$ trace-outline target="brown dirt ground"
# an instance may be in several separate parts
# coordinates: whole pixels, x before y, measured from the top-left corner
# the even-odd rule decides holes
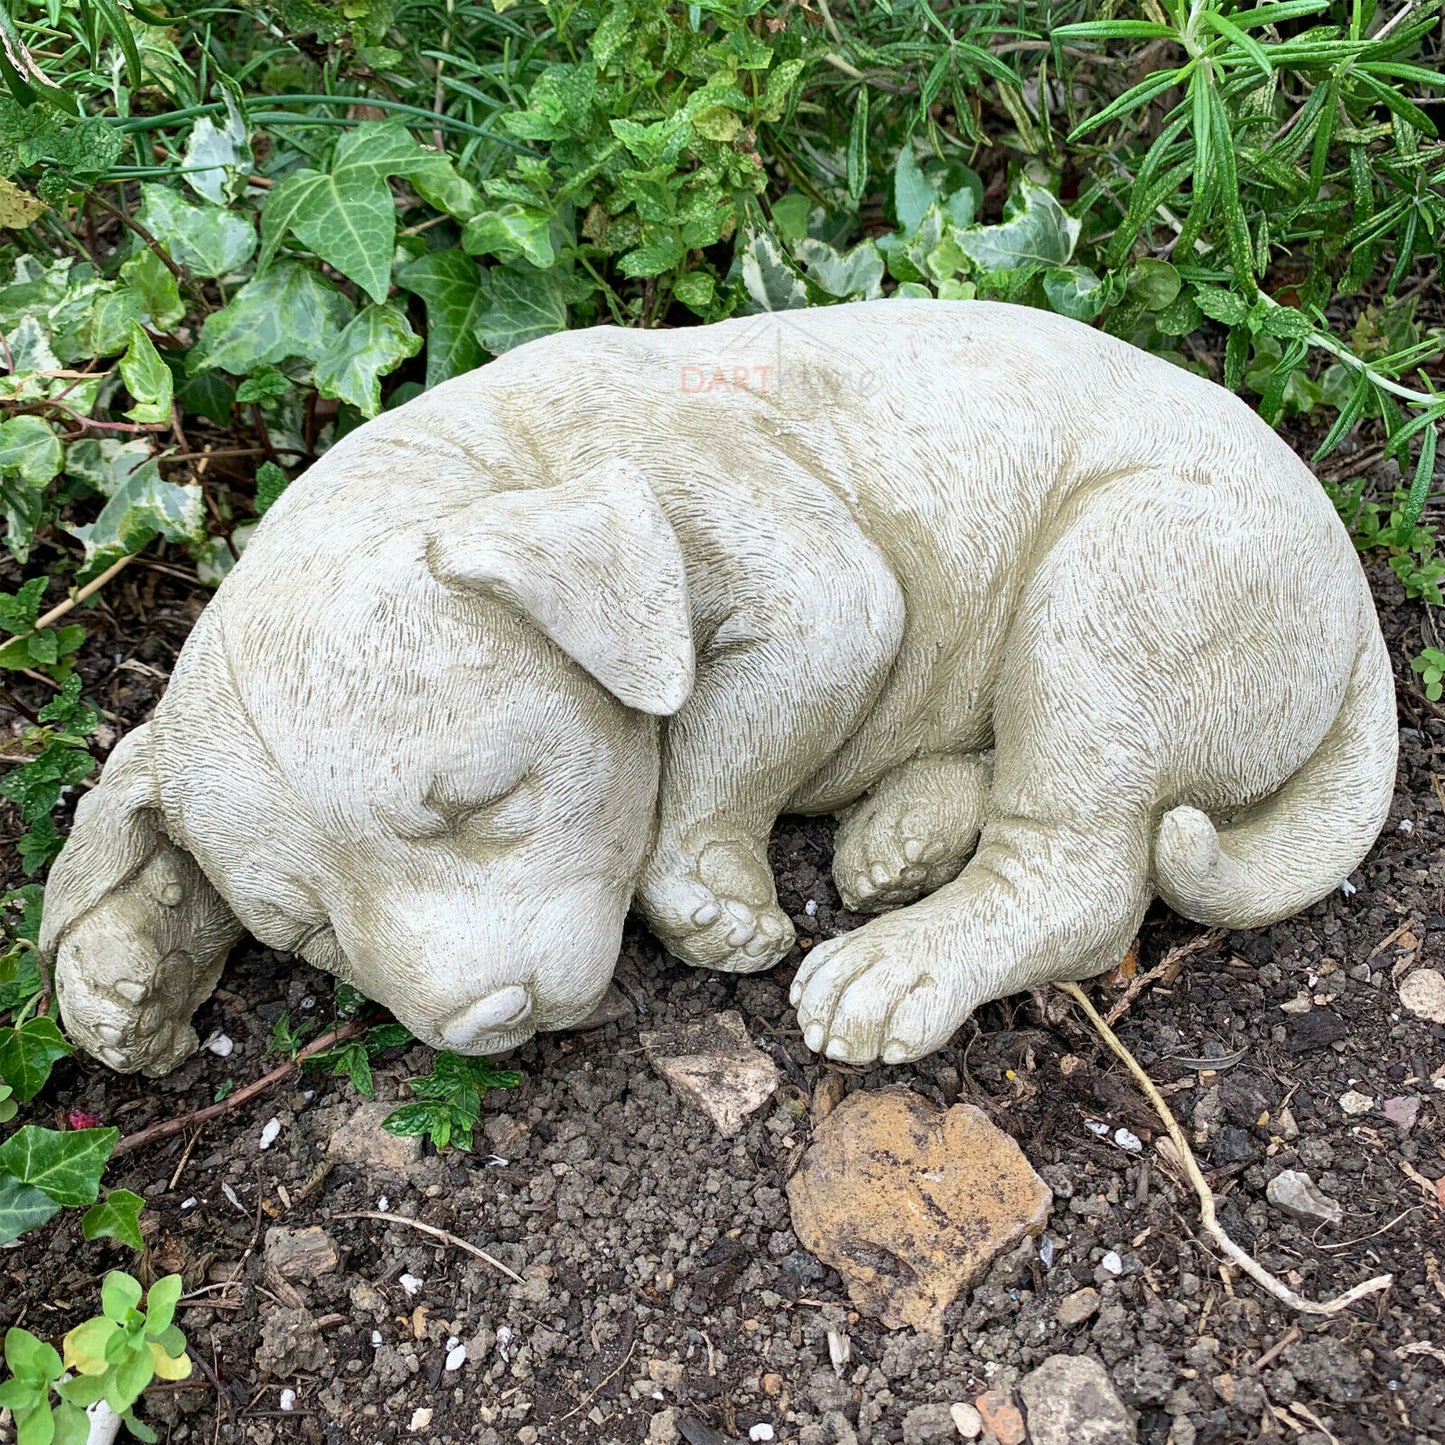
[[[1014,1136],[1056,1192],[1043,1258],[1032,1244],[1002,1261],[969,1300],[950,1307],[941,1339],[891,1332],[852,1311],[840,1279],[797,1248],[783,1190],[808,1141],[807,1100],[829,1069],[802,1046],[786,996],[795,956],[769,977],[737,978],[694,971],[668,960],[643,930],[629,931],[619,977],[632,1011],[598,1031],[541,1038],[520,1052],[523,1085],[489,1096],[475,1154],[424,1155],[401,1173],[326,1161],[329,1138],[348,1132],[361,1101],[345,1081],[307,1074],[205,1128],[116,1160],[106,1180],[146,1196],[144,1273],[182,1271],[192,1296],[180,1318],[204,1370],[146,1397],[163,1441],[256,1442],[669,1442],[718,1445],[763,1422],[804,1445],[901,1441],[907,1410],[1009,1386],[1050,1353],[1091,1351],[1105,1362],[1147,1441],[1429,1442],[1445,1439],[1445,1214],[1429,1182],[1445,1175],[1445,1031],[1400,1009],[1394,978],[1414,962],[1445,966],[1445,710],[1422,699],[1406,662],[1421,646],[1422,613],[1381,564],[1371,571],[1399,682],[1402,758],[1391,822],[1353,881],[1357,887],[1271,929],[1216,938],[1132,1006],[1120,1031],[1193,1131],[1232,1235],[1303,1292],[1322,1298],[1388,1269],[1395,1286],[1330,1322],[1298,1318],[1225,1270],[1199,1236],[1195,1198],[1154,1160],[1155,1119],[1116,1063],[1068,1012],[1024,997],[989,1005],[939,1054],[907,1068],[841,1069],[848,1091],[904,1083],[942,1104],[971,1101]],[[118,1077],[82,1056],[67,1060],[23,1119],[54,1126],[74,1106],[129,1131],[210,1103],[219,1087],[258,1078],[275,1018],[330,1018],[332,981],[292,960],[242,946],[197,1024],[236,1040],[229,1059],[204,1052],[162,1081]],[[145,718],[204,599],[171,563],[142,560],[117,579],[93,614],[83,674],[120,731]],[[724,1007],[736,1008],[783,1071],[778,1099],[728,1143],[645,1066],[638,1030]],[[76,1210],[0,1255],[0,1321],[55,1336],[94,1310],[102,1272],[136,1265],[130,1250],[81,1238]],[[828,937],[861,921],[842,912],[829,876],[830,824],[784,818],[774,840],[780,895],[804,938]],[[321,1224],[340,1247],[341,1268],[308,1286],[280,1281],[263,1263],[266,1228]],[[1281,1168],[1304,1168],[1346,1208],[1342,1225],[1309,1232],[1266,1202],[1265,1184]],[[472,1256],[402,1226],[337,1216],[376,1208],[385,1194],[389,1209],[482,1245],[526,1279],[518,1286]],[[1202,932],[1157,908],[1138,943],[1141,969]],[[395,1101],[429,1055],[419,1046],[377,1061],[377,1099]],[[1099,1313],[1073,1328],[1057,1322],[1058,1302],[1085,1283],[1100,1289]],[[1145,1163],[1087,1129],[1085,1117],[1128,1126],[1146,1142]],[[1420,1101],[1413,1129],[1387,1122],[1379,1106],[1401,1096]],[[829,1366],[828,1330],[847,1335],[852,1357],[841,1373]],[[1349,1118],[1337,1101],[1350,1088],[1373,1098],[1372,1111]],[[467,1345],[467,1363],[444,1370],[451,1338]],[[45,690],[21,678],[16,692],[34,708]],[[260,1130],[274,1116],[281,1137],[263,1153]],[[1098,1263],[1108,1250],[1124,1260],[1117,1279]],[[1279,1011],[1302,994],[1309,1012]]]

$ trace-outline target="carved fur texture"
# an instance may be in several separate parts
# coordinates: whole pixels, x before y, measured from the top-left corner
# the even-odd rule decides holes
[[[780,811],[840,814],[835,873],[846,902],[884,915],[807,953],[792,990],[807,1044],[840,1060],[904,1062],[938,1049],[981,1001],[1113,965],[1155,895],[1197,921],[1250,928],[1289,915],[1331,891],[1363,858],[1387,816],[1397,758],[1392,676],[1362,571],[1346,532],[1310,471],[1244,404],[1212,384],[1075,322],[995,303],[881,301],[661,333],[597,328],[533,342],[374,421],[339,442],[275,504],[192,634],[152,721],[126,738],[87,799],[49,882],[43,939],[72,1035],[115,1069],[165,1072],[196,1046],[189,1021],[242,929],[354,983],[432,1045],[481,1054],[583,1019],[607,987],[630,906],[687,963],[742,972],[771,968],[794,942],[767,864],[767,838]]]

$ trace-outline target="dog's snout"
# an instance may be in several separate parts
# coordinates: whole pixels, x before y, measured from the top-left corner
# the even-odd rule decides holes
[[[492,1034],[514,1031],[524,1025],[533,1011],[533,1000],[528,990],[519,985],[510,985],[465,1006],[447,1019],[441,1027],[441,1035],[450,1047],[463,1052],[475,1052],[477,1043]]]

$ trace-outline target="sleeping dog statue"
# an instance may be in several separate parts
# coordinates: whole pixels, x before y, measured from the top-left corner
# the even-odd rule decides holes
[[[766,859],[769,832],[781,811],[839,815],[834,872],[846,906],[883,915],[806,953],[791,987],[806,1044],[840,1061],[912,1061],[940,1047],[981,1002],[1035,986],[1094,975],[1120,960],[1153,897],[1200,924],[1257,928],[1320,900],[1358,866],[1383,825],[1392,795],[1397,746],[1392,674],[1359,560],[1324,491],[1299,459],[1243,403],[1208,381],[1075,322],[1002,303],[887,300],[663,332],[597,328],[536,340],[365,425],[338,443],[273,506],[187,641],[161,705],[116,747],[49,879],[41,943],[71,1036],[114,1069],[163,1074],[198,1046],[190,1021],[244,930],[353,984],[432,1046],[491,1054],[588,1016],[609,984],[630,907],[679,960],[736,973],[770,969],[794,944]]]

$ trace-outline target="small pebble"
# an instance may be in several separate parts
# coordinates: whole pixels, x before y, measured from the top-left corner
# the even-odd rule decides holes
[[[389,1211],[390,1203],[388,1196],[383,1195],[378,1198],[378,1212],[384,1213]]]
[[[383,1337],[380,1331],[373,1329],[371,1336],[371,1342],[374,1347],[379,1347],[383,1342]]]
[[[1117,1251],[1108,1251],[1100,1261],[1100,1266],[1108,1273],[1117,1276],[1123,1272],[1123,1260]]]
[[[1340,1106],[1344,1113],[1350,1116],[1360,1116],[1370,1111],[1374,1106],[1374,1101],[1372,1097],[1351,1089],[1346,1092],[1339,1100]]]
[[[208,1038],[202,1047],[220,1058],[227,1058],[234,1052],[234,1042],[229,1035],[222,1032],[215,1032]]]
[[[184,1200],[180,1206],[182,1210],[187,1210],[197,1206],[198,1200],[194,1195]]]
[[[432,1408],[422,1407],[414,1410],[410,1422],[410,1430],[414,1433],[426,1430],[431,1424],[433,1413]]]
[[[1121,1127],[1114,1132],[1114,1141],[1120,1148],[1132,1153],[1138,1153],[1142,1151],[1142,1141],[1133,1133],[1127,1129]]]
[[[1038,1248],[1038,1257],[1044,1269],[1051,1269],[1054,1261],[1055,1247],[1051,1238],[1047,1234],[1040,1237]]]
[[[1414,824],[1412,819],[1406,818],[1401,820],[1398,825],[1398,831],[1405,834],[1413,834]]]
[[[414,1297],[420,1290],[424,1284],[424,1280],[409,1273],[403,1273],[399,1278],[399,1283],[408,1295]]]
[[[278,1118],[273,1117],[264,1125],[260,1135],[259,1146],[262,1151],[269,1149],[279,1136],[281,1131],[281,1126]]]
[[[286,1388],[281,1391],[279,1399],[279,1409],[284,1412],[291,1412],[294,1408],[297,1396],[295,1390],[290,1388]]]
[[[1340,884],[1340,892],[1346,897],[1353,896],[1357,891],[1357,887],[1347,879]]]
[[[1087,1128],[1100,1137],[1106,1137],[1109,1133],[1109,1126],[1104,1122],[1092,1119],[1085,1119],[1085,1124]]]
[[[465,1345],[454,1342],[448,1350],[445,1366],[446,1372],[454,1372],[460,1370],[467,1360],[467,1350]]]
[[[775,1439],[773,1426],[765,1421],[752,1426],[749,1431],[749,1440],[756,1442],[769,1442]]]
[[[959,1402],[951,1405],[950,1412],[954,1424],[960,1436],[966,1439],[976,1439],[982,1432],[983,1426],[981,1414],[971,1403]]]

